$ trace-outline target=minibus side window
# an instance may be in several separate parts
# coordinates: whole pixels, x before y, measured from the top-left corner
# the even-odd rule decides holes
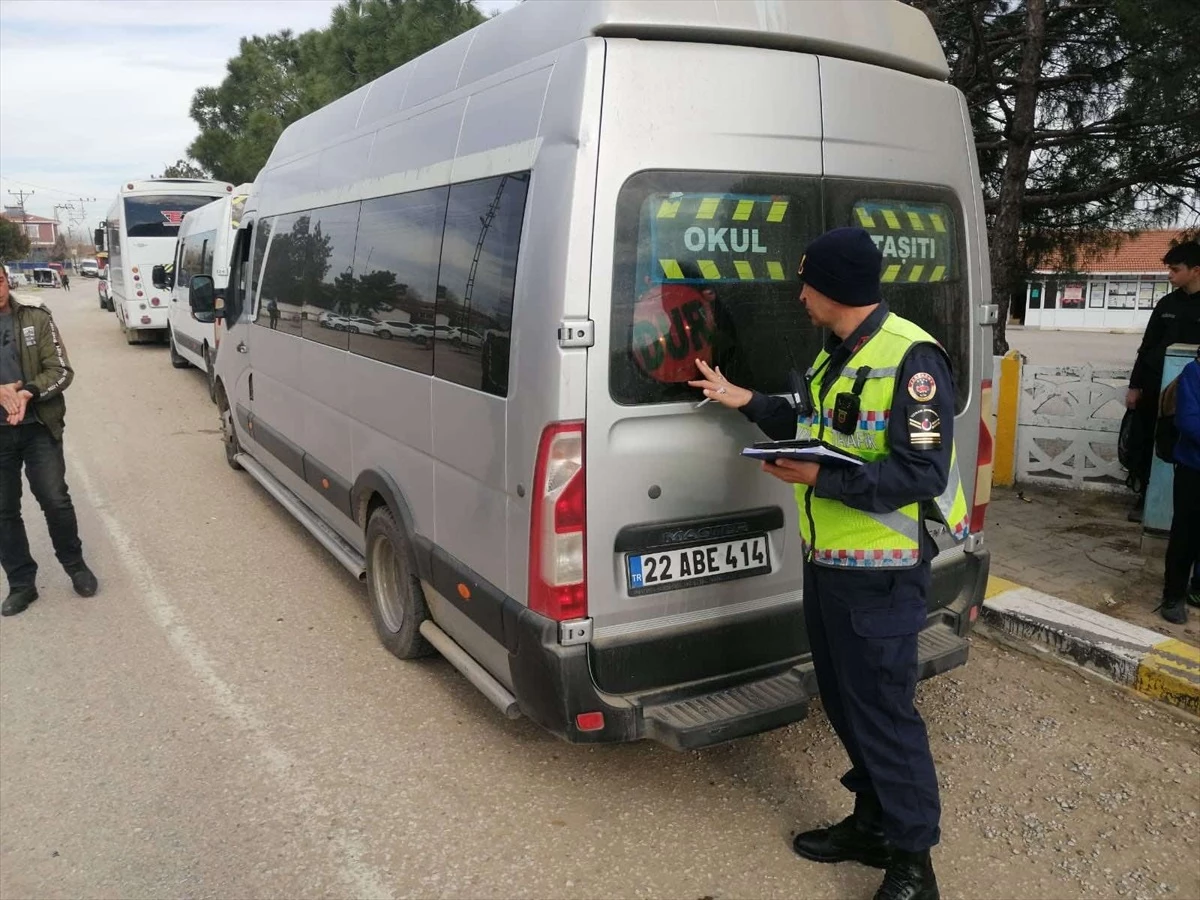
[[[282,215],[272,218],[272,238],[268,246],[261,282],[258,323],[278,331],[299,336],[301,332],[301,314],[303,307],[298,261],[309,238],[310,215],[306,213]]]
[[[938,340],[950,357],[955,381],[956,411],[962,413],[970,399],[970,316],[968,271],[964,254],[965,238],[959,201],[951,190],[935,186],[828,179],[826,194],[830,227],[852,225],[866,229],[883,254],[882,294],[892,311],[914,322]]]
[[[250,224],[251,233],[245,235],[244,240],[253,240],[253,257],[251,261],[249,245],[240,247],[238,253],[239,259],[235,264],[239,266],[237,274],[237,292],[235,302],[237,311],[248,310],[252,312],[262,274],[264,260],[272,229],[273,220],[268,218]]]
[[[434,374],[439,378],[502,397],[508,395],[508,366],[518,254],[530,175],[529,171],[452,185],[450,189],[437,287],[434,329]]]
[[[822,231],[820,187],[816,178],[765,175],[658,171],[640,173],[627,180],[618,198],[613,270],[609,390],[616,403],[631,405],[698,400],[697,392],[685,383],[697,377],[697,360],[719,366],[731,381],[765,393],[787,392],[789,370],[804,371],[820,349],[822,336],[800,305],[797,271],[804,246]]]
[[[363,201],[355,247],[353,315],[375,323],[349,335],[349,349],[356,354],[428,375],[433,373],[433,339],[425,332],[434,325],[439,264],[449,188],[445,186]]]
[[[355,300],[352,270],[360,204],[356,202],[311,211],[309,229],[303,240],[294,249],[300,253],[295,257],[303,299],[302,336],[346,351],[351,333],[370,331],[371,326],[354,315]]]

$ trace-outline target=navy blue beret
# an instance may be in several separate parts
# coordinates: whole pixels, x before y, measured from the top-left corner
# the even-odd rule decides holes
[[[883,256],[866,230],[856,227],[844,227],[831,230],[812,241],[806,248],[799,274],[802,281],[838,303],[849,306],[865,306],[881,302],[880,279]]]

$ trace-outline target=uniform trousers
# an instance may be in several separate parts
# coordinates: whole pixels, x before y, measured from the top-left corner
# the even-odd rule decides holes
[[[931,574],[928,561],[909,569],[870,570],[823,567],[805,563],[803,608],[823,707],[852,764],[841,783],[856,796],[856,810],[880,810],[884,835],[895,848],[910,852],[926,851],[940,840],[940,803],[937,779],[925,725],[914,704],[919,634],[925,624]]]

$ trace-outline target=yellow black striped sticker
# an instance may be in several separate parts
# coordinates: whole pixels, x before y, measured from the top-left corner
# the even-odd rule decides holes
[[[949,205],[934,203],[915,203],[906,201],[862,200],[854,204],[851,224],[861,227],[869,233],[884,257],[881,279],[886,284],[937,283],[957,278],[957,271],[953,213]]]
[[[759,282],[783,282],[789,279],[801,238],[791,234],[793,201],[788,197],[710,193],[672,193],[651,195],[648,208],[652,250],[651,279],[660,283]]]

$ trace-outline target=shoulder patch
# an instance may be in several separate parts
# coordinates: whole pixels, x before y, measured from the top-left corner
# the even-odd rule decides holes
[[[936,395],[937,387],[934,377],[929,372],[918,372],[909,379],[907,386],[908,393],[915,400],[922,403],[928,402]]]
[[[910,444],[917,449],[933,450],[941,448],[941,423],[939,414],[933,407],[921,405],[907,407],[906,414]]]

